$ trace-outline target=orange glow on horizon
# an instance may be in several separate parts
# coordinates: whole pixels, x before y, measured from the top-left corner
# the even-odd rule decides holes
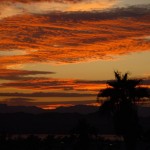
[[[70,104],[72,103],[67,104],[59,103],[61,104],[56,104],[42,105],[37,106],[43,109],[50,110],[54,110],[60,107],[69,107],[77,105],[75,104]],[[86,103],[88,104],[83,104],[89,106],[93,106],[98,107],[102,105],[99,103]]]
[[[61,104],[54,104],[46,105],[42,106],[44,105],[37,106],[43,109],[49,110],[53,110],[59,107],[66,107],[75,106],[72,104],[63,104],[59,103]]]
[[[93,106],[97,107],[101,106],[101,103],[97,102],[99,103],[93,103],[85,104],[88,106]]]

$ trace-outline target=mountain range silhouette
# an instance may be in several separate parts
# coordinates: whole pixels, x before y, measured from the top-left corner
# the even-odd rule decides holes
[[[98,107],[90,106],[79,105],[70,107],[61,107],[54,110],[44,110],[35,106],[8,106],[5,104],[1,104],[0,107],[0,133],[24,134],[28,133],[29,134],[37,133],[36,134],[42,133],[51,134],[65,134],[70,133],[77,125],[80,119],[86,119],[89,124],[96,128],[99,134],[114,134],[114,130],[112,117],[111,116],[107,116],[101,115],[98,111]],[[150,108],[148,107],[139,107],[140,115],[141,113],[140,120],[142,126],[143,126],[144,130],[150,130]],[[86,113],[85,114],[84,109],[86,109]]]

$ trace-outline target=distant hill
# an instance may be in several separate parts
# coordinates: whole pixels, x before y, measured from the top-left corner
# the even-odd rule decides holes
[[[34,106],[9,106],[5,104],[0,104],[0,113],[14,113],[18,112],[31,113],[36,114],[43,113],[46,111],[38,107]]]
[[[80,114],[76,113],[58,113],[50,112],[48,113],[37,114],[19,113],[6,113],[0,114],[0,134],[3,133],[22,134],[68,134],[70,133],[77,127],[79,120],[85,119],[88,123],[91,126],[97,129],[97,133],[108,134],[112,134],[113,132],[113,128],[112,119],[109,117],[101,117],[96,113],[85,115]]]
[[[16,106],[9,106],[2,104],[0,106],[0,133],[27,133],[31,134],[34,133],[59,134],[63,134],[70,133],[77,125],[80,119],[86,119],[89,124],[97,129],[97,133],[102,134],[112,134],[114,133],[113,122],[112,116],[106,115],[108,116],[104,115],[101,114],[97,111],[98,107],[92,108],[95,106],[85,106],[79,105],[71,107],[61,107],[54,110],[47,111],[37,107],[33,106],[34,107]],[[141,124],[144,128],[144,130],[146,130],[150,129],[150,115],[148,115],[150,111],[150,107],[144,108],[146,107],[139,107],[140,114],[142,114],[139,119],[140,119]],[[88,113],[91,112],[92,110],[92,113]]]
[[[50,110],[46,110],[35,106],[9,106],[5,104],[0,104],[0,113],[13,113],[20,112],[29,113],[36,114],[48,112],[52,112],[67,113],[78,113],[85,114],[92,113],[98,111],[98,109],[99,107],[84,105],[78,105],[67,107],[59,107],[55,109]]]
[[[75,113],[86,114],[93,113],[98,111],[99,107],[94,106],[82,105],[74,105],[76,106],[64,107],[59,107],[53,110],[52,111],[52,112],[67,113]]]
[[[22,112],[26,113],[37,114],[49,112],[66,113],[73,113],[88,114],[96,112],[99,110],[99,107],[86,105],[78,105],[67,107],[59,107],[55,109],[51,110],[47,110],[34,106],[9,106],[5,104],[0,104],[0,113],[11,113]],[[138,110],[139,116],[143,117],[147,117],[150,116],[150,107],[138,106]]]

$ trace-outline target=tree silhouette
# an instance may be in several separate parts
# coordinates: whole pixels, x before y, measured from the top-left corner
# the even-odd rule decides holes
[[[140,127],[138,121],[138,116],[136,107],[135,103],[136,104],[140,101],[145,97],[149,97],[148,93],[146,88],[143,88],[139,86],[142,80],[136,79],[128,79],[128,77],[129,73],[121,74],[120,72],[116,71],[114,72],[115,76],[115,80],[113,81],[109,81],[107,82],[108,86],[108,88],[102,90],[98,93],[97,97],[106,97],[107,101],[104,102],[101,107],[101,111],[110,112],[113,116],[115,130],[117,134],[122,135],[126,144],[126,148],[129,150],[131,149],[134,150],[136,146],[136,141],[140,134]]]

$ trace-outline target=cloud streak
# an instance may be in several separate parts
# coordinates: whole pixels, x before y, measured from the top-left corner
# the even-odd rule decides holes
[[[34,91],[38,90],[42,91],[47,90],[52,90],[55,94],[55,92],[60,91],[62,91],[68,93],[73,91],[80,92],[87,92],[91,94],[96,93],[101,89],[103,89],[107,87],[106,81],[102,81],[86,80],[85,81],[83,80],[63,79],[45,78],[30,78],[28,79],[22,80],[18,80],[10,82],[5,82],[0,85],[0,88],[15,88],[19,89],[36,90]],[[141,86],[150,87],[149,80],[145,80],[141,85]],[[56,95],[54,94],[53,97],[57,96],[57,93]],[[62,94],[61,96],[63,96]]]
[[[8,98],[1,101],[0,102],[0,103],[4,104],[3,103],[10,105],[17,105],[20,106],[18,105],[23,106],[30,105],[34,105],[35,101],[34,99],[28,98],[24,98],[21,97],[17,98]]]
[[[0,63],[5,67],[9,66],[9,64],[27,63],[28,62],[32,63],[41,62],[71,63],[86,61],[96,60],[103,59],[101,60],[113,59],[115,56],[120,55],[128,54],[134,52],[139,52],[149,50],[150,46],[150,41],[145,39],[150,35],[150,23],[149,19],[150,15],[150,6],[135,7],[132,7],[119,9],[115,9],[110,11],[100,12],[84,12],[54,13],[47,15],[26,15],[18,16],[11,18],[7,18],[0,22],[0,38],[1,36],[0,47],[1,53],[7,49],[8,50],[13,52],[14,49],[19,50],[25,51],[25,55],[7,56],[1,56]]]
[[[23,70],[5,69],[1,69],[0,75],[0,79],[5,80],[27,80],[35,78],[34,76],[37,75],[43,75],[50,74],[54,74],[54,72],[39,71],[33,71]]]
[[[56,92],[37,92],[33,93],[0,93],[0,96],[5,97],[20,97],[19,98],[22,97],[33,97],[31,98],[38,97],[84,97],[95,96],[95,94],[85,93],[70,93]],[[17,100],[19,99],[17,98]]]
[[[106,86],[106,84],[101,81],[95,82],[97,81],[86,81],[82,82],[74,80],[68,79],[62,79],[44,78],[34,78],[32,79],[18,81],[20,80],[18,80],[10,82],[2,83],[0,86],[0,88],[6,88],[11,87],[20,89],[37,90],[56,90],[54,91],[62,90],[67,92],[68,91],[93,91],[93,92],[97,91],[102,88],[105,88]]]
[[[29,13],[30,14],[47,14],[58,11],[61,12],[81,11],[86,11],[99,10],[103,10],[107,8],[110,8],[115,4],[116,0],[111,0],[113,1],[107,0],[91,0],[93,1],[85,0],[69,1],[53,1],[55,0],[46,1],[42,0],[44,1],[24,1],[24,3],[21,1],[8,1],[10,2],[5,1],[1,2],[0,7],[0,17],[1,19],[14,16],[17,15]]]

